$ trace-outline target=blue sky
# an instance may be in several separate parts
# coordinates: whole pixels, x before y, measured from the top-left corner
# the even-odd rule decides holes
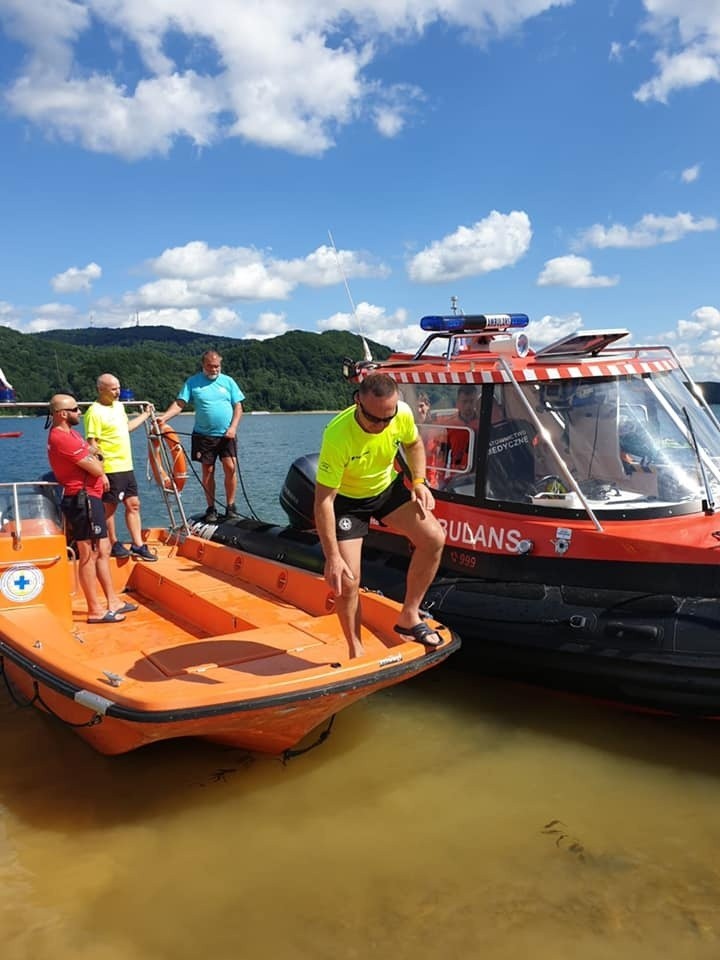
[[[202,0],[0,0],[0,218],[4,240],[0,286],[0,323],[21,331],[155,323],[236,337],[269,337],[290,330],[350,329],[397,348],[412,348],[420,342],[419,316],[448,311],[453,294],[467,313],[514,311],[529,314],[531,346],[541,346],[578,328],[629,327],[636,342],[670,341],[698,378],[720,377],[720,164],[717,116],[720,103],[720,0]],[[338,260],[356,306],[353,316]]]

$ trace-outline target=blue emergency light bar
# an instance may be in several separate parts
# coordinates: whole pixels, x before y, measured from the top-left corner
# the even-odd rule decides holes
[[[510,329],[518,329],[526,327],[529,323],[529,316],[519,313],[510,313],[506,314],[464,315],[426,316],[421,319],[420,323],[422,330],[430,332],[440,332],[459,333],[475,331],[496,332],[503,332]]]

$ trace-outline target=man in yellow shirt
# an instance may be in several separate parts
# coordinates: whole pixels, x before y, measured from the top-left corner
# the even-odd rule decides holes
[[[371,517],[406,535],[414,547],[408,569],[405,598],[395,631],[430,646],[439,646],[443,639],[422,620],[420,604],[437,571],[445,539],[444,531],[432,513],[436,503],[425,481],[425,452],[410,407],[400,399],[396,382],[388,374],[376,373],[366,377],[359,386],[354,404],[332,419],[325,429],[319,458],[314,508],[316,525],[325,557],[325,578],[336,598],[336,609],[353,657],[364,655],[360,634],[359,590],[363,539],[367,535]],[[401,446],[412,473],[412,482],[406,486],[403,475],[396,472],[394,463]]]
[[[142,541],[140,507],[137,483],[133,469],[132,451],[129,434],[148,419],[152,411],[151,406],[129,421],[124,406],[119,400],[120,382],[113,374],[103,373],[97,380],[98,399],[86,411],[84,421],[86,438],[94,452],[99,452],[103,458],[105,471],[109,481],[109,489],[103,495],[108,533],[111,544],[111,556],[122,558],[131,556],[151,562],[158,559]],[[132,541],[130,549],[117,539],[115,519],[117,505],[124,502],[126,525]]]

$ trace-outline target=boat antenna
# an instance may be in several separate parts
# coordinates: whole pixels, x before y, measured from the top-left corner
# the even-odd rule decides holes
[[[343,281],[349,301],[351,305],[352,311],[363,346],[363,360],[370,362],[373,360],[371,352],[366,340],[362,329],[362,325],[357,314],[356,308],[351,294],[347,280],[333,237],[331,232],[328,228],[328,234],[335,256],[337,265]]]

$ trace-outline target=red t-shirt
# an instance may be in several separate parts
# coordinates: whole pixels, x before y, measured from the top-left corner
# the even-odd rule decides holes
[[[73,430],[67,431],[52,427],[48,436],[48,460],[58,482],[63,486],[65,495],[71,496],[85,488],[90,496],[101,497],[103,492],[102,475],[96,477],[76,465],[91,452],[88,443],[80,434]]]

